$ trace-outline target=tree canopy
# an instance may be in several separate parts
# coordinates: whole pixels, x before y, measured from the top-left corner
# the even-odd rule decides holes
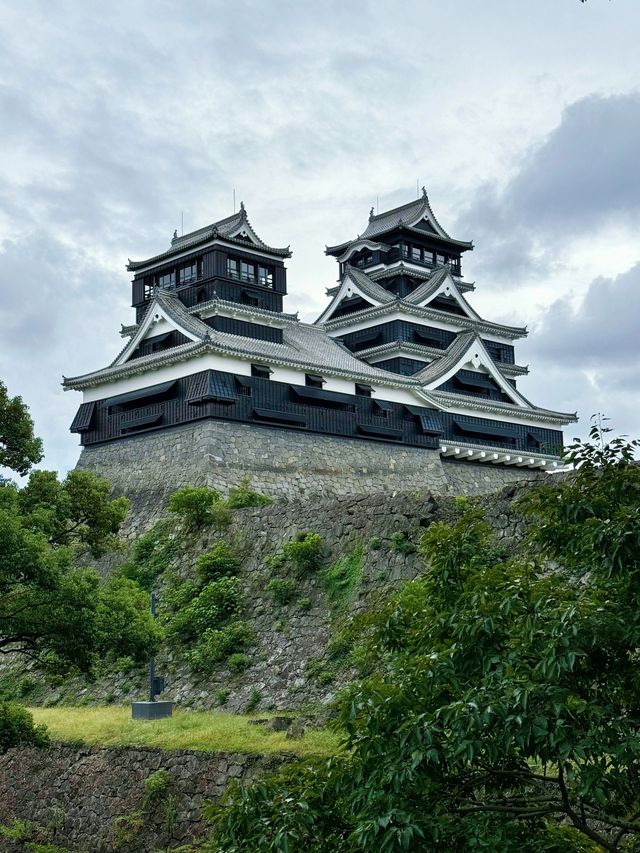
[[[0,380],[0,467],[6,467],[22,475],[26,474],[33,465],[41,461],[43,454],[41,440],[34,436],[33,422],[30,417],[29,412],[21,397],[17,396],[10,399],[5,384]]]
[[[640,684],[637,673],[640,638],[640,468],[632,462],[638,444],[615,440],[602,446],[594,432],[595,444],[573,446],[570,455],[578,470],[561,482],[549,482],[531,490],[521,506],[530,519],[528,540],[516,555],[504,552],[472,502],[460,501],[458,519],[452,524],[434,523],[420,542],[426,571],[372,611],[356,618],[349,631],[355,641],[350,662],[360,667],[360,678],[343,693],[338,704],[341,725],[346,734],[346,754],[330,761],[294,767],[245,789],[236,789],[222,806],[210,810],[214,833],[211,849],[223,853],[243,850],[272,851],[497,851],[504,853],[577,853],[640,850]]]
[[[142,662],[157,641],[157,629],[149,612],[148,594],[135,581],[119,575],[103,580],[95,569],[84,566],[88,557],[99,557],[118,545],[117,535],[130,505],[125,497],[111,499],[109,482],[91,472],[75,470],[61,482],[55,472],[37,470],[31,473],[24,488],[3,480],[0,484],[0,654],[22,654],[48,668],[90,670],[96,660],[109,656],[128,656]],[[5,386],[0,382],[0,462],[21,474],[41,458],[41,442],[33,435],[33,425],[21,398],[8,399]]]

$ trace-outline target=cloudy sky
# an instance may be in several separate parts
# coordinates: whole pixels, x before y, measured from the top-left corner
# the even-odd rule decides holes
[[[77,437],[67,432],[81,395],[60,389],[61,378],[105,366],[120,349],[119,324],[132,322],[127,258],[144,258],[167,248],[174,228],[191,230],[233,212],[233,190],[245,203],[253,226],[268,243],[293,246],[286,309],[312,320],[325,304],[324,290],[336,280],[335,260],[324,257],[324,248],[361,232],[378,197],[381,210],[412,199],[418,185],[426,184],[437,216],[450,233],[476,243],[463,271],[478,286],[471,302],[487,318],[530,326],[530,337],[517,348],[518,362],[531,365],[531,375],[518,385],[537,404],[579,413],[582,421],[567,436],[587,433],[590,414],[603,411],[619,432],[640,436],[640,231],[640,3],[636,0],[429,0],[351,2],[284,0],[185,0],[69,1],[0,0],[0,377],[28,402],[46,449],[45,466],[65,471],[78,459]]]

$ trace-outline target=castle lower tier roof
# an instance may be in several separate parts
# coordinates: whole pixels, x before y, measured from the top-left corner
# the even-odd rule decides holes
[[[395,299],[394,302],[368,308],[328,320],[322,324],[325,329],[332,331],[369,320],[378,320],[383,321],[384,316],[394,312],[402,312],[414,317],[441,322],[445,321],[459,328],[474,330],[478,332],[497,335],[511,339],[525,338],[528,334],[526,327],[520,327],[506,326],[485,320],[478,320],[432,308],[415,305],[405,299]]]
[[[136,261],[129,260],[126,268],[130,271],[136,271],[150,265],[156,264],[175,255],[182,254],[214,239],[219,238],[238,245],[261,250],[268,254],[286,257],[291,257],[290,247],[279,248],[270,246],[260,239],[251,226],[243,203],[241,203],[240,210],[236,213],[190,233],[172,239],[170,248],[164,252],[147,259]],[[243,231],[247,233],[248,239],[241,238],[235,235]]]

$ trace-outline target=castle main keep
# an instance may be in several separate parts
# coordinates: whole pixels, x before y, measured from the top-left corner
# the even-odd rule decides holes
[[[169,249],[151,258],[129,262],[135,323],[121,328],[126,344],[110,366],[65,380],[64,388],[82,391],[83,400],[71,426],[84,446],[79,465],[106,474],[118,490],[130,493],[157,487],[169,491],[187,483],[215,485],[223,490],[246,476],[267,493],[292,498],[319,492],[341,494],[429,488],[436,492],[483,493],[508,481],[540,475],[557,467],[562,447],[562,428],[577,416],[534,406],[517,388],[517,379],[529,371],[515,360],[514,341],[528,334],[525,328],[496,324],[479,316],[468,299],[475,286],[462,278],[462,256],[473,244],[452,238],[437,221],[425,191],[420,199],[370,217],[360,236],[326,249],[338,261],[338,284],[328,290],[329,305],[314,323],[305,323],[282,309],[287,286],[285,261],[291,250],[270,246],[258,237],[242,204],[237,213],[183,236],[174,235]]]

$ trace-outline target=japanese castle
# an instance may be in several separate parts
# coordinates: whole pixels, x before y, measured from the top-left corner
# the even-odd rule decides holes
[[[438,222],[424,190],[421,198],[375,216],[372,209],[367,226],[358,237],[325,249],[339,263],[338,285],[329,289],[330,303],[314,323],[301,322],[296,315],[282,312],[287,288],[285,260],[291,249],[267,246],[253,230],[243,203],[237,213],[181,237],[175,233],[168,250],[145,260],[129,261],[136,323],[121,328],[127,343],[109,367],[64,380],[64,388],[83,391],[83,400],[71,426],[85,446],[130,439],[137,435],[209,419],[349,438],[350,454],[356,442],[385,442],[438,451],[446,459],[543,469],[556,468],[562,445],[561,428],[577,416],[537,407],[517,390],[517,379],[529,371],[515,361],[514,341],[527,335],[526,328],[497,324],[481,318],[466,298],[475,286],[462,278],[461,257],[474,245],[450,237]]]

